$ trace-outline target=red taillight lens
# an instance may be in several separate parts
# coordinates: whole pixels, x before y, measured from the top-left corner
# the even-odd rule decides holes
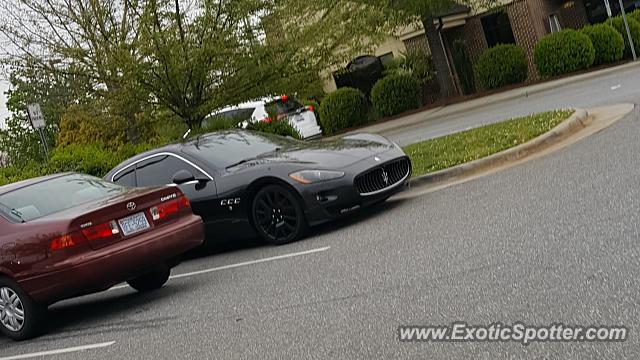
[[[189,199],[185,196],[183,196],[178,199],[178,200],[180,207],[184,209],[190,209],[191,207],[191,205]]]
[[[262,121],[268,123],[272,123],[273,119],[270,117],[264,117],[266,118],[262,119]]]
[[[50,244],[50,249],[54,251],[56,251],[75,246],[79,243],[79,239],[78,238],[73,236],[74,235],[64,235],[53,239]]]
[[[178,199],[176,200],[170,201],[157,206],[150,209],[150,213],[154,221],[158,221],[166,219],[178,213],[179,209],[179,204]]]
[[[288,100],[288,96],[286,95],[282,95],[280,99],[284,102]]]
[[[96,240],[101,239],[109,238],[119,233],[119,230],[116,221],[111,221],[111,222],[98,225],[82,230],[82,233],[87,240],[92,241]]]
[[[307,110],[312,112],[316,111],[315,110],[314,106],[310,105],[306,107]]]

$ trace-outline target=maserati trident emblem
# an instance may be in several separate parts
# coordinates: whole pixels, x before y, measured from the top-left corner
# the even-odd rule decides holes
[[[389,179],[388,174],[384,169],[382,172],[382,178],[385,184],[388,185]]]
[[[137,206],[135,202],[128,202],[126,206],[129,211],[133,211],[135,210]]]

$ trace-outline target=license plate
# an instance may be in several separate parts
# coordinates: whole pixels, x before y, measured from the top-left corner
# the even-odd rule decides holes
[[[118,220],[118,222],[123,232],[123,235],[126,236],[140,232],[150,228],[150,225],[144,213],[141,212],[125,218]]]

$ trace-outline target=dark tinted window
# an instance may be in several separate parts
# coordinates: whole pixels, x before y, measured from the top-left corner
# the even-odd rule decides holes
[[[170,155],[161,155],[139,163],[138,162],[136,171],[137,185],[140,186],[160,186],[173,183],[173,177],[179,170],[186,170],[190,172],[195,176],[201,176],[203,175],[196,169],[182,160]]]
[[[126,188],[118,185],[92,176],[79,174],[70,174],[28,186],[0,195],[0,210],[14,220],[18,221],[22,220],[27,221],[35,219],[71,208],[77,205],[114,196],[126,191]]]
[[[118,174],[113,178],[113,182],[119,185],[126,186],[134,187],[136,186],[135,171],[135,166],[131,166],[131,167],[124,171]]]
[[[272,104],[276,107],[278,114],[284,114],[292,112],[297,110],[303,107],[297,100],[289,98],[285,100],[277,100],[273,102],[266,105],[267,110]]]
[[[515,41],[508,15],[504,12],[500,12],[498,13],[492,14],[482,17],[481,21],[488,47],[492,47],[499,44],[515,44]]]
[[[205,160],[210,164],[219,168],[225,168],[242,160],[246,159],[250,159],[262,154],[272,152],[279,148],[296,145],[298,141],[284,137],[268,134],[248,132],[249,131],[225,131],[202,136],[197,139],[192,141],[185,146],[185,151],[201,159]]]
[[[606,21],[608,17],[604,3],[604,1],[600,0],[586,0],[584,2],[588,18],[591,23],[598,23]],[[625,9],[627,13],[629,13],[640,7],[640,3],[634,0],[623,0],[623,4]],[[621,14],[620,6],[618,1],[609,1],[610,6],[613,17]],[[626,40],[626,34],[625,36],[625,42]]]

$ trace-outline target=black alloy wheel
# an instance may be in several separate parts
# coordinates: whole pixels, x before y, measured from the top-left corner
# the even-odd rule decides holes
[[[295,197],[288,189],[278,185],[269,185],[259,190],[254,199],[252,205],[251,212],[254,225],[259,235],[271,244],[278,245],[289,243],[298,239],[303,234],[306,227],[306,223],[302,209]]]

